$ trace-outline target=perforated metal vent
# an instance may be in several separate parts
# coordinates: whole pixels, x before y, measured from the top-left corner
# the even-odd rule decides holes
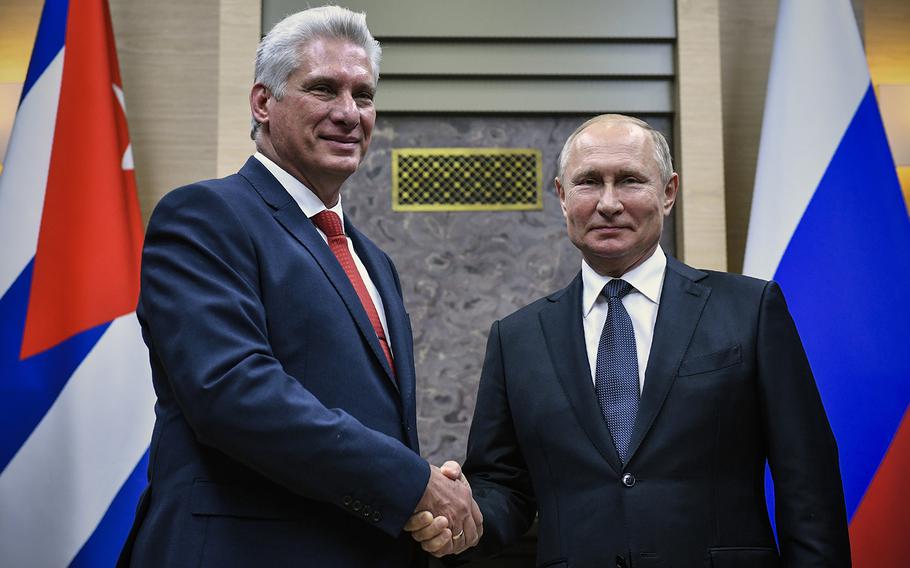
[[[403,148],[392,151],[392,202],[395,211],[516,210],[542,209],[542,165],[541,152],[533,149],[495,148],[445,148],[417,149]]]

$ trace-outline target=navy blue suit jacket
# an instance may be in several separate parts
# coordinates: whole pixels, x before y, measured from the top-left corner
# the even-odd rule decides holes
[[[582,568],[595,567],[836,568],[850,565],[846,516],[836,448],[803,348],[777,284],[725,273],[695,270],[669,257],[639,409],[625,465],[620,461],[595,396],[586,352],[581,312],[582,282],[579,276],[569,286],[495,323],[491,330],[464,467],[485,518],[481,549],[488,554],[517,539],[539,514],[538,562],[540,566]],[[774,476],[779,549],[775,542],[765,505],[764,480],[766,460]]]
[[[387,256],[347,221],[344,228],[382,296],[396,368],[393,376],[359,298],[333,253],[292,198],[260,162],[251,157],[238,174],[177,189],[161,200],[149,223],[143,257],[139,317],[149,350],[157,399],[156,420],[150,450],[149,483],[120,563],[127,566],[408,566],[426,561],[402,528],[425,489],[430,469],[418,452],[412,336],[396,270]]]

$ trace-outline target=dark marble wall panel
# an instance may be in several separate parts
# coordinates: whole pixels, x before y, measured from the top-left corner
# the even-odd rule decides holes
[[[400,273],[406,305],[410,313],[414,335],[418,388],[418,423],[423,455],[437,465],[448,459],[463,459],[489,327],[493,321],[567,284],[580,269],[580,255],[568,240],[559,202],[552,185],[558,154],[567,136],[588,117],[452,117],[392,116],[378,119],[369,153],[359,171],[348,181],[343,192],[344,212],[393,259]],[[503,212],[492,211],[409,213],[391,211],[391,149],[405,147],[516,147],[540,149],[543,156],[544,200],[543,211]],[[667,134],[671,130],[668,118],[644,118]],[[665,248],[672,252],[672,223],[665,230]]]

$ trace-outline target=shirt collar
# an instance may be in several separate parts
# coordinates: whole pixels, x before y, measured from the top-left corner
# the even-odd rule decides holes
[[[271,160],[263,154],[257,151],[254,155],[272,174],[282,186],[291,196],[305,215],[310,218],[322,211],[327,209],[338,214],[343,227],[344,221],[340,195],[335,207],[327,208],[315,193],[296,178]]]
[[[662,248],[658,245],[652,255],[641,264],[624,274],[620,277],[630,284],[646,298],[654,304],[658,304],[663,283],[667,261]],[[582,259],[582,269],[583,295],[582,300],[583,316],[587,318],[599,297],[605,285],[614,278],[607,276],[601,275],[588,265],[586,261]]]

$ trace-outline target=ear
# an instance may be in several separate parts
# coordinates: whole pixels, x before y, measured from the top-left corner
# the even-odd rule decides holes
[[[257,83],[253,85],[250,95],[250,106],[252,115],[255,120],[261,124],[268,124],[269,112],[267,104],[272,97],[270,90],[264,84]]]
[[[562,184],[559,178],[557,176],[554,181],[556,192],[559,198],[562,211],[564,217],[567,217],[567,212],[565,196],[565,189]]]
[[[664,200],[663,204],[664,216],[669,215],[675,203],[678,194],[679,186],[679,178],[678,174],[674,172],[664,188],[663,196]]]

